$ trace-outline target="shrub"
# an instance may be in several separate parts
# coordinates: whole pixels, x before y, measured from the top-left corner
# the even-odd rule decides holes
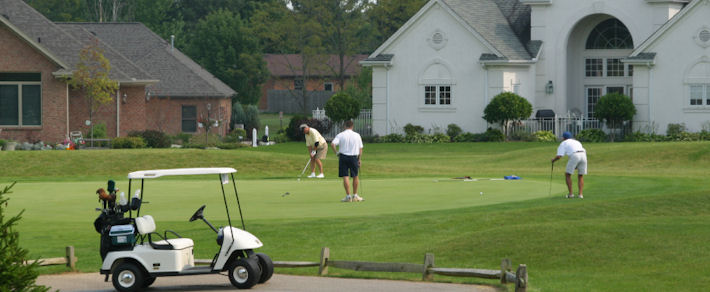
[[[460,135],[462,132],[462,130],[458,125],[454,124],[450,124],[447,126],[447,130],[446,133],[452,140],[456,138],[456,136]]]
[[[411,136],[417,134],[422,134],[424,130],[423,127],[416,125],[412,125],[410,122],[403,127],[406,136]]]
[[[235,102],[232,106],[232,115],[230,124],[230,128],[233,129],[237,129],[236,124],[242,124],[246,130],[246,123],[247,117],[243,107],[239,102]]]
[[[405,138],[403,135],[399,134],[388,134],[390,135],[386,135],[379,138],[379,141],[383,143],[401,143],[405,142]]]
[[[192,134],[182,132],[172,137],[171,138],[171,142],[175,144],[179,144],[182,145],[187,144],[192,136]]]
[[[682,134],[682,133],[686,132],[686,127],[684,123],[675,124],[673,123],[669,123],[667,127],[666,135],[669,139],[674,140],[679,139]]]
[[[244,128],[247,132],[247,136],[251,138],[252,130],[252,129],[256,128],[259,132],[260,127],[260,123],[259,114],[258,108],[254,105],[249,105],[244,108],[246,119],[244,124],[245,126]]]
[[[191,148],[197,148],[216,147],[219,142],[220,144],[220,139],[218,135],[213,133],[201,133],[192,136],[186,147]]]
[[[577,134],[576,139],[582,142],[603,142],[607,141],[607,135],[600,129],[586,129],[581,131],[581,132]]]
[[[325,112],[329,119],[337,123],[340,122],[353,119],[359,115],[361,107],[359,101],[353,98],[348,94],[344,92],[339,92],[330,97],[326,103],[325,108]]]
[[[550,131],[536,131],[538,132],[533,133],[534,139],[534,141],[541,142],[555,142],[557,141],[557,137]]]
[[[288,142],[289,140],[287,136],[285,131],[281,130],[280,129],[277,133],[277,134],[270,136],[270,140],[276,143],[281,143]]]
[[[611,93],[601,97],[595,106],[594,111],[594,116],[604,121],[610,129],[617,129],[621,127],[624,121],[631,120],[636,112],[636,110],[630,98],[625,95],[617,93]],[[613,143],[614,138],[614,131],[611,131],[612,134],[610,136]]]
[[[490,123],[499,123],[507,133],[508,125],[510,121],[529,118],[532,113],[532,105],[524,98],[512,92],[504,92],[495,96],[485,108],[483,119]]]
[[[662,135],[659,135],[651,133],[645,133],[638,131],[632,133],[625,136],[625,141],[630,142],[658,142],[665,141],[666,137]]]
[[[3,139],[0,139],[0,149],[5,147],[5,146],[7,143],[7,141]]]
[[[24,210],[20,211],[16,216],[5,219],[5,213],[8,199],[5,195],[12,192],[10,190],[16,183],[0,188],[0,257],[0,275],[0,290],[5,291],[48,291],[49,288],[34,284],[39,273],[37,269],[40,265],[36,262],[25,265],[24,263],[28,259],[28,251],[22,248],[20,244],[19,235],[14,226],[21,220]]]
[[[332,125],[329,119],[321,120],[309,118],[303,115],[294,115],[289,123],[288,127],[286,130],[286,135],[290,140],[295,141],[304,141],[305,139],[303,132],[298,128],[302,124],[307,124],[309,127],[314,128],[322,134],[330,132]]]
[[[511,140],[517,141],[521,141],[530,142],[535,140],[535,136],[532,134],[524,130],[520,130],[513,132],[510,136]]]
[[[433,143],[447,143],[451,141],[450,135],[449,137],[448,135],[441,133],[437,133],[433,135],[432,136]]]
[[[147,130],[143,131],[133,131],[128,134],[129,137],[142,137],[145,142],[146,146],[150,148],[166,148],[170,147],[170,140],[166,134],[162,132],[154,130]]]
[[[222,140],[223,142],[228,143],[234,143],[242,141],[248,136],[246,136],[246,132],[244,129],[238,128],[233,130],[225,136]]]
[[[430,144],[434,142],[433,137],[430,135],[416,133],[414,134],[405,136],[405,139],[407,143],[418,144]]]
[[[128,136],[130,137],[118,137],[113,139],[112,142],[112,147],[115,149],[124,149],[128,148],[132,149],[137,148],[145,148],[146,144],[142,137],[132,137]]]
[[[496,129],[488,128],[484,134],[483,132],[483,141],[490,142],[501,142],[505,141],[505,137],[503,133],[500,130]]]

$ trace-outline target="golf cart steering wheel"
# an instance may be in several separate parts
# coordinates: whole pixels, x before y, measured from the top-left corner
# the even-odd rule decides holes
[[[207,205],[202,205],[192,216],[189,220],[189,222],[195,221],[195,220],[204,218],[203,215],[203,211],[206,206]]]

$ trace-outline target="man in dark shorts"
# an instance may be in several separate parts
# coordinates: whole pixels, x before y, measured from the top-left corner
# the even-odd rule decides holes
[[[361,137],[359,134],[353,131],[353,122],[349,120],[345,122],[345,130],[337,135],[331,142],[331,146],[334,151],[339,157],[339,177],[343,177],[343,185],[345,189],[346,196],[340,201],[345,202],[357,202],[365,200],[357,194],[359,183],[359,178],[358,174],[361,163],[363,145]],[[350,190],[350,177],[353,177],[352,188],[352,196]],[[339,149],[335,149],[337,145]]]

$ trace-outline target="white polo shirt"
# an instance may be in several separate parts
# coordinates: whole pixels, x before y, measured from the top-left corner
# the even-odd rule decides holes
[[[563,141],[559,146],[557,150],[557,155],[559,156],[563,156],[565,155],[570,156],[576,153],[582,152],[586,152],[582,145],[579,141],[570,138]]]
[[[363,143],[360,135],[350,129],[346,129],[346,130],[340,133],[332,140],[331,144],[338,146],[338,153],[351,156],[356,156],[360,154],[360,149],[363,148]]]

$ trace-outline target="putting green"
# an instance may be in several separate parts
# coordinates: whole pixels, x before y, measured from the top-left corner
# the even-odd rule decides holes
[[[337,178],[321,179],[237,180],[237,190],[245,219],[251,220],[270,219],[289,219],[323,217],[344,217],[404,213],[487,205],[540,198],[548,196],[549,181],[539,181],[530,179],[516,180],[490,180],[466,181],[443,178],[363,179],[359,193],[366,201],[357,203],[340,203],[344,193],[341,179]],[[18,183],[13,189],[9,208],[10,214],[25,208],[22,225],[38,222],[91,222],[99,214],[94,209],[100,207],[95,192],[99,187],[105,187],[105,182],[35,182],[31,183]],[[217,220],[226,219],[220,184],[215,180],[190,180],[164,179],[146,180],[144,187],[144,203],[141,213],[153,215],[157,221],[186,221],[199,206],[206,204],[205,216]],[[235,203],[232,184],[224,185],[229,204]],[[117,181],[117,187],[128,194],[127,181]],[[238,219],[237,208],[230,209],[232,220]],[[564,186],[557,181],[553,186],[554,190],[561,191]],[[140,187],[140,181],[133,181],[132,192]]]

